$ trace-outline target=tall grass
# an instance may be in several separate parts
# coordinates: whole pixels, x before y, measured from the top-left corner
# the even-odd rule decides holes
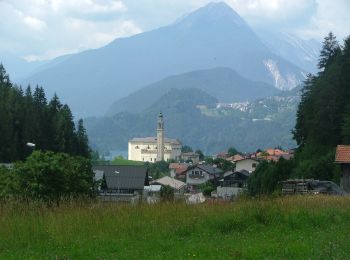
[[[152,259],[164,259],[204,258],[208,259],[229,258],[273,258],[348,259],[350,255],[350,199],[345,197],[318,196],[304,197],[246,199],[231,203],[210,203],[192,206],[180,203],[164,203],[153,205],[142,205],[115,204],[81,201],[67,202],[57,207],[48,208],[41,203],[22,204],[15,202],[0,204],[0,259]]]

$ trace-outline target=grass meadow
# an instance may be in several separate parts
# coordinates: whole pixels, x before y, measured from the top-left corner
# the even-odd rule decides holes
[[[77,202],[65,203],[58,207],[48,208],[41,204],[2,203],[0,207],[0,259],[204,259],[350,259],[350,198],[326,196],[305,196],[301,197],[293,197],[254,199],[243,199],[233,203],[222,203],[214,202],[198,205],[187,205],[180,203],[162,203],[154,205],[128,205],[91,202]]]

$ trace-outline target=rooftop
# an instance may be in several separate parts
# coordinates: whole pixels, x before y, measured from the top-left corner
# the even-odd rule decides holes
[[[152,143],[156,144],[157,142],[157,137],[144,137],[140,138],[134,138],[128,141],[131,142],[137,142]],[[164,143],[176,144],[181,145],[181,142],[179,140],[175,139],[167,138],[165,136],[164,141]]]
[[[350,145],[338,145],[336,151],[335,162],[338,163],[350,163]]]
[[[140,166],[126,166],[104,165],[97,165],[92,167],[95,174],[100,176],[102,172],[105,176],[107,187],[110,189],[137,189],[142,190],[146,184],[147,187],[148,183],[148,177],[147,168]]]
[[[174,189],[178,190],[182,188],[187,185],[184,182],[177,180],[168,176],[166,176],[152,182],[152,184],[158,184],[166,186],[167,185]]]

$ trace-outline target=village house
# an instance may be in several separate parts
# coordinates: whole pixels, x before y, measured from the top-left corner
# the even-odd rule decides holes
[[[235,162],[235,171],[239,171],[244,170],[248,171],[250,173],[254,172],[256,168],[259,163],[259,161],[255,159],[251,158],[244,158],[246,159],[239,160]]]
[[[193,166],[188,169],[186,173],[186,183],[190,189],[195,190],[196,190],[198,186],[205,183],[209,181],[213,181],[217,180],[222,176],[223,172],[222,170],[218,168],[211,165],[205,164],[201,165],[200,163],[199,165]]]
[[[190,161],[195,164],[199,162],[199,154],[192,152],[186,152],[188,153],[183,153],[181,154],[181,158],[184,162],[188,162]]]
[[[217,197],[226,199],[231,198],[238,195],[240,193],[241,193],[247,189],[247,182],[250,175],[248,171],[244,170],[239,170],[241,171],[229,171],[225,173],[224,174],[223,179],[220,180],[220,184],[217,188]]]
[[[292,159],[294,155],[294,150],[284,151],[280,149],[276,148],[269,148],[264,151],[256,153],[253,157],[258,159],[261,160],[274,161],[276,162],[281,158],[288,160]]]
[[[175,179],[168,176],[166,176],[159,179],[152,181],[151,184],[153,185],[168,186],[172,188],[174,192],[175,195],[183,195],[185,191],[186,185],[187,184],[183,182]]]
[[[245,157],[239,154],[235,154],[237,155],[234,155],[230,157],[226,158],[226,160],[231,162],[234,163],[237,161],[245,159]]]
[[[341,168],[340,185],[341,189],[348,193],[350,192],[350,145],[338,145],[336,150],[335,163],[336,163],[340,164]]]
[[[157,137],[132,138],[128,143],[128,160],[140,161],[145,162],[167,161],[172,159],[176,161],[180,159],[181,153],[182,144],[179,140],[175,139],[166,138],[164,132],[164,122],[163,115],[161,112],[158,117],[157,126]]]
[[[189,166],[189,164],[185,163],[170,163],[169,166],[170,172],[170,176],[173,178],[184,181],[186,180],[186,172]]]
[[[95,174],[95,179],[105,180],[106,187],[100,190],[100,197],[104,200],[121,200],[130,201],[134,197],[138,197],[142,195],[145,186],[149,186],[148,177],[148,171],[146,167],[138,166],[126,166],[104,165],[96,165],[91,168]]]

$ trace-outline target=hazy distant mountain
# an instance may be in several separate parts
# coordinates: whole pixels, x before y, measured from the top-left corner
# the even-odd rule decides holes
[[[48,64],[48,67],[33,75],[22,83],[42,84],[49,93],[57,92],[64,102],[68,103],[76,114],[83,115],[94,115],[104,113],[108,106],[120,98],[128,95],[144,86],[165,78],[169,76],[197,70],[218,67],[226,67],[231,68],[244,77],[250,80],[261,81],[272,85],[280,89],[291,89],[300,83],[303,79],[303,71],[295,65],[268,49],[237,13],[224,3],[211,3],[180,19],[176,22],[166,27],[143,33],[127,38],[118,39],[103,48],[92,50],[69,56],[53,65]]]
[[[109,117],[95,118],[86,118],[85,123],[91,144],[100,151],[121,150],[127,150],[127,141],[134,137],[153,136],[156,132],[156,117],[161,110],[165,117],[166,137],[178,138],[185,144],[201,149],[207,153],[211,154],[234,146],[241,151],[254,151],[258,148],[274,147],[280,145],[285,148],[295,147],[295,143],[292,139],[291,129],[294,127],[296,110],[299,102],[299,96],[298,91],[285,91],[275,96],[269,97],[252,102],[238,103],[231,104],[231,107],[216,107],[216,99],[202,90],[190,89],[170,89],[140,113],[121,112]]]
[[[33,62],[29,62],[24,59],[20,58],[15,55],[11,53],[5,52],[0,52],[0,61],[4,66],[6,70],[11,76],[11,80],[16,81],[18,81],[34,72],[39,67],[41,66],[46,63],[42,61]]]
[[[113,115],[120,111],[137,112],[141,112],[142,111],[166,93],[172,88],[181,89],[194,88],[202,90],[214,97],[220,102],[252,101],[256,99],[276,94],[279,90],[268,83],[251,81],[244,78],[231,69],[229,68],[216,68],[212,69],[191,72],[169,77],[138,90],[130,95],[115,102],[108,111],[108,115]]]
[[[290,61],[304,70],[310,73],[316,73],[319,54],[321,47],[321,43],[313,39],[307,40],[302,39],[294,35],[286,33],[266,31],[257,30],[258,35],[267,46],[274,52],[280,56]]]

